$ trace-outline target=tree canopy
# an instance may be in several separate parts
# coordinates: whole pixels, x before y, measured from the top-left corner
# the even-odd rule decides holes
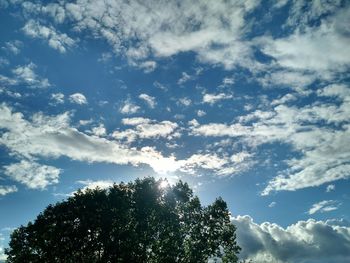
[[[207,262],[209,258],[214,257],[220,258],[224,262],[237,262],[237,255],[240,249],[236,242],[235,227],[230,221],[230,214],[223,198],[218,198],[209,206],[202,206],[198,197],[194,195],[188,184],[181,181],[172,186],[161,187],[163,181],[152,178],[136,179],[136,182],[115,184],[109,189],[94,189],[80,190],[66,200],[49,206],[32,222],[15,230],[11,236],[9,247],[6,251],[8,263],[27,262],[126,262],[172,263],[176,262],[187,263],[194,263]]]

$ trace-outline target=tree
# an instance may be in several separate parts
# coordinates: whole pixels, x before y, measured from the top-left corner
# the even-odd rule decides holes
[[[202,206],[198,197],[194,196],[187,183],[180,181],[173,186],[161,187],[162,181],[150,177],[126,184],[116,184],[108,189],[90,189],[76,192],[73,196],[64,201],[49,206],[32,222],[15,230],[11,236],[9,247],[6,251],[8,263],[27,262],[125,262],[174,263],[172,262],[191,263],[207,262],[210,257],[218,257],[224,262],[237,262],[237,255],[240,249],[236,242],[235,227],[230,221],[230,214],[224,201],[220,197],[212,204],[206,207]]]

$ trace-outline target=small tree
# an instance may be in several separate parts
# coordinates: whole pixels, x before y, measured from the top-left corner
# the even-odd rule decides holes
[[[65,201],[49,206],[41,213],[37,217],[34,223],[29,222],[27,226],[21,226],[12,233],[9,247],[6,251],[8,263],[37,262],[127,262],[171,263],[175,262],[188,263],[206,262],[211,257],[218,257],[224,262],[237,262],[237,255],[240,249],[236,243],[235,227],[230,221],[230,214],[224,201],[220,198],[207,207],[203,207],[188,185],[180,181],[175,185],[164,188],[160,187],[161,181],[157,181],[153,178],[145,178],[126,184],[116,184],[108,189],[94,189],[79,191]]]

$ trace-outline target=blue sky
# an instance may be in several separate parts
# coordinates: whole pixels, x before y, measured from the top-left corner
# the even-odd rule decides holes
[[[350,258],[350,192],[350,98],[349,77],[350,53],[349,30],[350,7],[345,1],[186,1],[60,1],[56,2],[1,0],[0,5],[0,216],[0,259],[4,259],[3,250],[6,246],[12,229],[31,220],[49,204],[62,200],[79,188],[99,186],[107,187],[114,182],[127,181],[146,176],[165,178],[171,183],[179,179],[187,181],[206,205],[219,195],[227,201],[238,229],[238,239],[243,248],[242,257],[262,262],[347,262]],[[297,247],[301,253],[293,253]]]

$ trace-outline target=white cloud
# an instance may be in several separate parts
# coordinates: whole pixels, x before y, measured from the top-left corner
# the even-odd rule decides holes
[[[4,261],[5,263],[5,261],[7,258],[7,257],[4,252],[4,248],[5,246],[4,242],[5,238],[4,238],[2,233],[0,233],[0,260]]]
[[[333,85],[329,85],[322,89],[318,90],[318,93],[316,93],[320,96],[327,97],[335,97],[345,101],[349,101],[350,99],[350,88],[344,84],[331,84]]]
[[[115,52],[125,51],[127,57],[132,64],[147,62],[149,56],[168,57],[183,52],[192,52],[202,61],[222,65],[227,68],[233,68],[236,64],[245,65],[250,62],[252,52],[249,44],[242,40],[247,29],[245,17],[259,4],[260,0],[242,1],[218,1],[214,4],[204,1],[194,2],[190,0],[184,0],[179,4],[172,1],[163,2],[153,1],[142,2],[104,1],[100,0],[92,2],[87,0],[83,0],[75,3],[66,3],[63,7],[64,11],[53,5],[50,11],[41,11],[42,16],[48,15],[54,18],[57,22],[68,21],[75,32],[89,32],[93,37],[106,40]],[[58,39],[64,48],[70,42],[69,37],[59,33],[43,33],[42,26],[48,31],[53,31],[53,27],[46,27],[31,20],[27,31],[32,35],[49,40]],[[39,15],[35,4],[26,4],[26,11]],[[48,6],[40,6],[40,10],[48,9]]]
[[[197,116],[200,117],[202,117],[206,115],[206,112],[202,110],[198,110],[197,112]]]
[[[30,37],[42,39],[48,42],[49,46],[57,50],[61,53],[65,53],[67,50],[67,48],[71,48],[75,45],[75,41],[66,34],[62,34],[56,31],[53,27],[49,27],[42,25],[38,22],[33,20],[29,20],[23,28],[24,33]]]
[[[9,186],[4,185],[0,185],[0,196],[3,196],[8,194],[13,193],[18,191],[17,187],[13,185]]]
[[[120,108],[120,112],[123,114],[133,114],[139,111],[140,109],[140,107],[134,104],[129,100],[127,100],[123,103],[125,104]]]
[[[272,191],[279,191],[284,190],[293,191],[307,187],[313,187],[341,179],[345,179],[350,177],[348,160],[350,159],[350,147],[347,141],[350,135],[350,101],[347,94],[348,87],[337,88],[333,86],[322,89],[318,93],[323,96],[337,97],[339,102],[319,103],[298,107],[294,106],[278,105],[270,111],[264,111],[258,110],[238,118],[238,122],[229,125],[224,123],[213,123],[191,126],[190,133],[196,136],[219,137],[238,137],[238,142],[248,147],[255,147],[267,143],[284,143],[292,146],[293,150],[300,152],[300,157],[287,160],[288,169],[280,171],[279,175],[270,181],[262,193],[264,196]],[[340,128],[334,129],[334,125]]]
[[[223,124],[217,123],[211,123],[202,125],[196,126],[189,127],[191,128],[191,134],[198,136],[205,136],[220,137],[224,136],[237,137],[242,136],[248,134],[248,132],[252,129],[249,127],[245,127],[238,123],[230,125]]]
[[[139,98],[145,101],[150,108],[154,108],[156,104],[155,97],[153,97],[144,93],[142,94],[141,95],[140,93]]]
[[[330,192],[335,190],[335,185],[333,184],[331,184],[327,186],[326,191],[326,192]]]
[[[83,94],[79,93],[73,93],[75,94],[71,94],[69,97],[70,102],[73,103],[81,105],[83,104],[87,104],[87,100],[85,96]]]
[[[309,209],[308,214],[311,215],[317,213],[321,213],[333,211],[338,209],[341,204],[337,201],[333,200],[326,200],[313,204],[312,207]]]
[[[54,102],[54,104],[60,104],[64,103],[64,96],[65,98],[64,94],[60,93],[53,93],[55,94],[51,94],[51,98]]]
[[[320,76],[310,72],[302,70],[290,70],[284,69],[265,74],[262,78],[258,78],[259,83],[264,87],[279,87],[290,88],[299,92],[300,93],[305,93],[308,86],[316,81]]]
[[[23,43],[21,41],[17,40],[14,41],[7,42],[6,41],[5,46],[2,47],[2,48],[8,51],[9,51],[14,54],[17,55],[21,52],[21,48],[23,45]]]
[[[224,88],[222,87],[227,87],[232,86],[235,82],[234,78],[225,77],[222,81],[222,84],[218,87]]]
[[[244,171],[250,168],[253,164],[251,159],[252,155],[246,152],[239,152],[231,156],[221,155],[221,156],[215,153],[209,153],[201,154],[203,153],[194,154],[185,160],[178,161],[182,164],[180,170],[189,173],[194,174],[198,168],[203,169],[209,170],[213,171],[216,175],[223,176],[233,175]]]
[[[276,206],[277,203],[273,201],[274,202],[272,202],[267,206],[271,208]]]
[[[271,103],[271,105],[275,106],[276,105],[283,104],[294,101],[298,98],[293,94],[289,93],[283,96],[278,99],[273,100]]]
[[[23,66],[17,66],[14,70],[13,68],[12,72],[15,78],[10,84],[12,85],[21,84],[25,84],[33,88],[46,88],[50,86],[50,84],[47,78],[42,78],[37,75],[34,70],[38,67],[32,62],[28,64]]]
[[[158,64],[154,61],[146,61],[142,62],[139,62],[137,66],[142,69],[143,69],[145,73],[149,73],[154,71],[156,69],[157,65]]]
[[[203,103],[210,103],[208,104],[212,105],[221,100],[230,99],[234,97],[230,94],[220,93],[218,94],[204,94],[203,99]]]
[[[150,138],[163,138],[172,139],[173,137],[177,137],[181,134],[174,132],[178,128],[177,124],[169,121],[165,121],[157,122],[156,121],[144,118],[137,117],[135,118],[125,118],[121,120],[124,125],[129,125],[134,126],[134,129],[129,129],[122,131],[116,131],[113,133],[113,137],[120,140],[126,139],[129,143],[139,138],[143,139]]]
[[[350,54],[349,37],[348,30],[346,21],[349,16],[350,8],[348,6],[344,8],[339,8],[336,14],[326,19],[321,20],[321,24],[317,27],[306,26],[303,30],[295,30],[295,32],[285,38],[273,39],[269,37],[264,37],[262,50],[267,54],[275,58],[277,62],[281,67],[294,70],[313,71],[323,73],[320,77],[337,72],[345,72],[348,68],[350,61],[349,52]]]
[[[255,223],[251,217],[247,216],[238,216],[231,219],[237,228],[237,240],[239,245],[243,248],[240,254],[241,258],[246,259],[250,258],[253,262],[276,263],[310,263],[314,262],[323,263],[345,263],[350,261],[350,227],[327,221],[318,221],[311,219],[304,221],[299,221],[284,228],[274,223],[266,222],[259,224]]]
[[[151,120],[147,118],[139,117],[135,117],[131,118],[124,118],[122,119],[122,123],[125,125],[136,126],[142,124],[146,124],[151,122]]]
[[[178,101],[178,105],[179,104],[183,105],[187,107],[191,105],[192,101],[190,98],[186,97],[182,98],[181,97]]]
[[[213,154],[195,154],[186,159],[178,160],[172,155],[165,157],[153,147],[146,146],[139,149],[121,143],[115,140],[85,134],[70,126],[70,117],[68,113],[55,116],[46,116],[40,113],[33,115],[30,121],[26,120],[21,113],[16,113],[3,103],[0,108],[0,128],[5,131],[0,138],[0,144],[6,147],[11,155],[21,158],[33,159],[42,157],[47,158],[58,158],[63,156],[76,161],[111,163],[118,164],[130,164],[136,166],[140,164],[147,164],[157,173],[173,172],[177,170],[191,172],[195,169],[209,169],[220,175],[235,174],[252,166],[251,154],[244,152],[229,156]],[[21,161],[23,162],[9,166],[12,178],[26,184],[30,187],[42,188],[49,184],[54,183],[58,180],[59,169],[53,167],[40,165],[34,162]],[[133,119],[124,119],[122,123],[131,125],[135,128],[114,133],[113,136],[128,139],[126,133],[129,133],[138,138],[165,138],[170,139],[181,135],[177,129],[178,125],[169,121],[157,122],[143,118]],[[15,168],[22,169],[23,173],[14,173]],[[35,171],[29,174],[23,171]]]
[[[101,162],[119,164],[130,164],[136,166],[140,164],[147,164],[157,172],[162,173],[177,170],[180,164],[176,160],[174,156],[166,157],[152,147],[143,147],[139,149],[133,148],[129,148],[125,145],[121,144],[114,140],[88,135],[79,131],[75,128],[70,126],[70,117],[68,113],[55,116],[46,116],[40,113],[33,115],[30,121],[26,120],[21,113],[15,112],[5,104],[0,104],[0,128],[4,130],[0,138],[0,144],[6,147],[12,155],[19,157],[24,157],[29,159],[42,157],[47,158],[58,158],[63,156],[76,161],[95,162]],[[44,186],[44,171],[36,180],[34,172],[32,175],[20,174],[24,176],[18,179],[30,185],[38,179]],[[152,135],[157,133],[154,128],[140,130],[146,135]],[[51,168],[40,168],[41,166],[34,164],[30,167],[34,170],[53,171]],[[47,178],[48,183],[55,181],[55,178]],[[165,125],[173,126],[175,125],[165,121]],[[12,169],[21,166],[15,164]],[[29,165],[25,162],[22,162],[23,165]],[[12,175],[16,178],[16,173]]]
[[[181,85],[190,80],[194,78],[185,72],[182,72],[182,76],[181,77],[177,82],[180,86]]]
[[[23,160],[18,163],[14,163],[9,165],[4,165],[4,174],[8,176],[12,179],[18,182],[25,184],[28,188],[35,189],[43,189],[50,185],[58,183],[59,173],[60,175],[61,170],[57,168],[52,166],[42,165],[32,161]]]
[[[99,124],[99,126],[95,127],[92,128],[92,134],[93,134],[99,137],[107,135],[106,134],[106,129],[103,124]]]
[[[88,189],[93,189],[97,188],[102,189],[107,189],[113,186],[114,182],[110,180],[100,180],[96,181],[90,180],[84,180],[80,181],[77,181],[77,183],[82,185],[85,186],[81,189],[84,191]]]

